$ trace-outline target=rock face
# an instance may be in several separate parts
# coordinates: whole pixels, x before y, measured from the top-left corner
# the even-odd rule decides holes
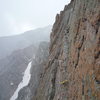
[[[65,6],[64,11],[61,11],[60,14],[57,14],[55,23],[54,24],[51,35],[50,52],[48,60],[42,77],[40,81],[39,88],[38,86],[37,92],[33,100],[100,100],[100,0],[72,0],[70,4]]]

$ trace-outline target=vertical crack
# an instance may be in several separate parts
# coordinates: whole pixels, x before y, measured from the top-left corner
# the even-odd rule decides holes
[[[52,74],[51,85],[52,85],[51,90],[49,97],[49,99],[47,100],[53,100],[55,95],[56,87],[56,80],[57,68],[58,65],[56,64],[58,64],[56,60],[54,63],[55,63],[54,66],[51,67],[56,67],[52,70]]]
[[[53,99],[55,95],[55,88],[56,76],[57,68],[55,68],[54,71],[54,76],[51,81],[52,81],[52,90],[50,94],[50,99],[48,100],[53,100]]]
[[[83,36],[81,41],[83,42],[81,44],[79,48],[78,46],[78,52],[77,57],[77,61],[75,65],[75,69],[78,65],[80,56],[80,51],[82,47],[84,40],[84,36]]]

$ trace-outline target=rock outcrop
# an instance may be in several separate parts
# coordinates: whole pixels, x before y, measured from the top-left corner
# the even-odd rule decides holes
[[[51,35],[50,51],[49,58],[42,77],[40,81],[40,83],[35,96],[33,100],[100,100],[100,0],[71,0],[71,3],[65,6],[64,10],[59,13],[61,14],[57,14],[55,23],[54,24]]]

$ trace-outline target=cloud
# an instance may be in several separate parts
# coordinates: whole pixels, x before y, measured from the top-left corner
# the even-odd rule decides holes
[[[37,28],[30,22],[22,22],[24,23],[20,23],[19,28],[20,26],[20,33],[22,33],[26,31],[31,30]]]
[[[23,22],[17,21],[13,15],[7,12],[5,13],[4,14],[2,18],[2,23],[0,25],[1,26],[0,31],[0,36],[10,35],[14,35],[20,33],[22,33],[26,31],[31,30],[35,28],[31,22],[29,21],[25,21]]]
[[[10,32],[12,34],[16,34],[19,30],[19,28],[17,22],[14,18],[10,13],[5,13],[4,17],[6,22],[8,26],[9,31],[8,34]]]
[[[25,31],[35,28],[43,27],[48,25],[52,25],[54,23],[56,14],[60,12],[62,10],[63,10],[65,4],[69,3],[70,0],[1,0],[0,5],[0,36],[3,35],[12,35],[24,32]]]

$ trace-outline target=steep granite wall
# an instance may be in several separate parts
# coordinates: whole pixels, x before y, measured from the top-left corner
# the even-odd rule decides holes
[[[33,100],[100,100],[100,0],[72,0],[70,4],[65,6],[64,10],[59,13],[61,14],[57,14],[55,23],[54,24],[51,35],[50,53],[48,61],[46,67],[45,65],[45,70],[36,94],[36,95]]]

